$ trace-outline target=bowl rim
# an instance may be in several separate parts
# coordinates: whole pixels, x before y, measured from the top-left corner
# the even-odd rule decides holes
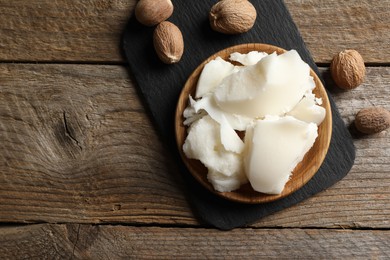
[[[304,186],[317,173],[325,158],[328,151],[332,134],[332,112],[329,99],[328,94],[321,80],[310,66],[310,74],[313,78],[316,85],[315,89],[324,95],[319,96],[323,99],[323,106],[326,110],[326,117],[318,128],[318,135],[315,142],[309,151],[305,155],[304,160],[319,140],[321,127],[321,132],[325,131],[325,141],[322,147],[319,159],[315,158],[318,163],[314,172],[309,177],[304,179],[297,187],[292,189],[288,192],[277,195],[267,194],[257,192],[252,189],[257,196],[252,195],[236,197],[230,195],[238,191],[224,192],[219,192],[214,189],[210,182],[204,180],[200,175],[195,173],[191,162],[196,161],[200,164],[200,161],[187,158],[183,151],[182,147],[187,135],[186,133],[181,142],[178,131],[179,129],[187,131],[188,126],[183,126],[183,112],[186,106],[182,110],[183,103],[188,104],[188,94],[185,96],[182,95],[189,89],[189,93],[196,91],[196,84],[200,74],[207,63],[219,56],[226,60],[225,56],[237,51],[247,50],[240,53],[247,53],[251,51],[262,51],[270,54],[275,52],[279,55],[287,51],[280,47],[263,43],[248,43],[231,46],[223,49],[211,55],[200,64],[196,68],[188,77],[180,93],[176,107],[175,114],[175,138],[177,147],[181,158],[190,174],[204,187],[209,191],[218,196],[226,199],[232,201],[249,204],[257,204],[266,203],[278,200],[290,195]],[[293,171],[289,181],[286,184],[284,190],[293,177],[294,171],[302,163],[299,163]],[[326,129],[322,125],[326,120]],[[195,74],[195,80],[192,79]]]

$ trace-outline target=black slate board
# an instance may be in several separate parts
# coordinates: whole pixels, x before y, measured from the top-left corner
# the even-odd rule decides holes
[[[311,57],[283,1],[279,0],[251,0],[257,10],[258,16],[254,27],[247,33],[233,36],[220,34],[211,30],[208,21],[208,14],[210,7],[218,1],[198,1],[172,0],[175,8],[173,16],[168,19],[178,26],[183,34],[185,45],[185,52],[180,63],[172,65],[165,65],[159,61],[153,49],[152,39],[153,29],[141,25],[132,17],[124,33],[123,45],[130,67],[131,71],[137,82],[138,89],[153,120],[162,140],[170,150],[181,168],[182,173],[188,187],[187,195],[195,215],[205,224],[226,230],[241,226],[247,225],[263,217],[291,206],[329,187],[344,177],[353,165],[355,155],[355,151],[351,136],[347,130],[330,95],[333,120],[333,133],[329,151],[323,164],[315,176],[302,188],[286,198],[271,203],[254,205],[235,203],[221,198],[208,191],[195,181],[183,165],[177,151],[174,134],[174,113],[178,97],[187,78],[201,62],[216,52],[233,45],[245,43],[265,43],[279,46],[285,49],[296,49],[302,57],[312,68],[319,75],[318,69]]]

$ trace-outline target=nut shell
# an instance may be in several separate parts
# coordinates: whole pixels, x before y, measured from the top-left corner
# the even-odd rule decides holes
[[[247,0],[221,0],[214,5],[211,9],[209,15],[210,25],[213,30],[226,34],[237,34],[246,32],[250,30],[253,26],[255,22],[257,14],[256,10],[252,4]]]
[[[135,8],[135,16],[138,21],[142,24],[148,26],[154,26],[167,19],[172,15],[174,8],[171,0],[140,0],[137,4]]]
[[[371,107],[362,109],[358,112],[355,118],[355,125],[358,130],[363,133],[368,134],[373,134],[378,133],[390,127],[390,112],[382,107]]]
[[[335,55],[331,63],[330,68],[332,77],[339,88],[350,90],[348,89],[353,89],[357,87],[363,83],[365,77],[366,71],[364,61],[361,55],[355,50],[345,50]]]
[[[155,50],[157,54],[161,61],[167,64],[177,63],[181,58],[184,51],[184,43],[182,34],[180,30],[177,26],[170,22],[164,21],[157,26],[154,31],[153,38],[153,42]]]

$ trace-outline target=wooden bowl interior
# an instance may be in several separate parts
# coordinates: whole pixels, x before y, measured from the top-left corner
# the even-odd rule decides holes
[[[332,130],[332,123],[331,110],[328,97],[324,87],[316,74],[311,69],[311,76],[315,79],[316,88],[312,91],[317,97],[321,97],[323,102],[322,106],[326,109],[326,117],[319,127],[318,132],[318,136],[313,146],[294,170],[292,175],[281,194],[277,195],[272,195],[260,193],[253,190],[249,183],[244,185],[240,189],[230,192],[216,192],[207,178],[207,169],[200,161],[187,158],[183,152],[182,148],[187,134],[187,127],[183,125],[183,112],[188,104],[189,95],[195,96],[197,82],[201,72],[205,64],[219,56],[227,61],[230,54],[234,52],[247,53],[251,51],[262,51],[260,52],[283,54],[285,50],[275,46],[265,44],[253,43],[234,46],[223,50],[213,55],[203,62],[189,77],[180,95],[177,106],[175,120],[176,141],[182,158],[186,166],[192,175],[205,187],[218,195],[231,200],[244,203],[262,203],[274,201],[289,195],[303,186],[315,175],[322,163],[326,155],[330,142]]]

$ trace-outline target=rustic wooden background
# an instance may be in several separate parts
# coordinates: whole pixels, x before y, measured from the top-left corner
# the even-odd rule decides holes
[[[328,83],[344,120],[353,135],[357,151],[356,162],[348,176],[334,186],[300,204],[265,218],[250,226],[224,232],[200,224],[193,215],[186,200],[180,174],[161,143],[139,98],[120,47],[121,34],[134,8],[136,0],[96,0],[80,1],[72,0],[52,1],[0,0],[0,259],[35,258],[61,259],[66,258],[106,259],[129,258],[248,258],[264,257],[299,258],[390,258],[390,130],[371,136],[360,136],[351,125],[358,110],[373,105],[390,109],[390,0],[327,0],[286,0],[287,5],[320,69]],[[367,79],[363,85],[352,91],[344,92],[334,88],[328,72],[329,62],[334,54],[346,48],[356,49],[363,55],[367,65]]]

